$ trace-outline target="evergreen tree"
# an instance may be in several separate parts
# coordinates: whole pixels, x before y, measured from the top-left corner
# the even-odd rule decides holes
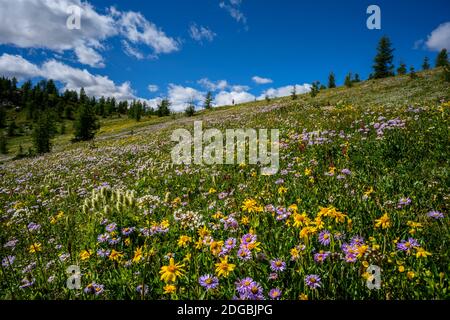
[[[335,80],[335,76],[333,72],[332,71],[329,75],[328,80],[328,88],[335,88],[336,86]]]
[[[195,105],[193,101],[191,100],[188,104],[187,108],[185,110],[185,114],[189,117],[194,116],[195,112]]]
[[[99,125],[95,114],[90,105],[84,104],[80,106],[77,117],[74,124],[74,141],[87,141],[93,139],[97,130],[99,129]]]
[[[354,83],[359,83],[361,81],[358,73],[357,72],[354,76],[353,80],[351,81]]]
[[[437,56],[436,61],[436,67],[443,67],[449,65],[447,50],[445,48],[441,50]]]
[[[209,90],[209,92],[207,92],[204,103],[204,108],[207,109],[211,109],[212,107],[213,97],[212,99],[212,94]]]
[[[409,74],[411,79],[413,79],[417,78],[417,75],[413,66],[410,66],[410,74]]]
[[[450,82],[450,64],[448,64],[442,68],[444,69],[443,72],[443,79],[448,82]]]
[[[0,153],[3,154],[7,154],[8,152],[7,142],[7,138],[4,134],[0,132]]]
[[[314,81],[312,84],[311,90],[310,95],[311,93],[311,97],[316,97],[319,92],[319,88],[320,82],[318,81]]]
[[[5,108],[2,106],[0,106],[0,128],[4,128],[6,125],[6,120],[7,114]]]
[[[161,100],[157,107],[157,115],[160,117],[166,116],[170,115],[170,103],[168,99],[166,98],[165,98]]]
[[[143,106],[141,102],[134,100],[130,106],[129,111],[129,117],[136,120],[136,121],[140,121],[141,117],[144,112]]]
[[[429,58],[427,57],[425,57],[422,65],[422,69],[424,70],[428,70],[430,69]]]
[[[352,73],[348,73],[345,78],[344,83],[345,86],[349,88],[352,87],[353,84],[352,79]]]
[[[15,120],[12,120],[8,126],[7,130],[7,134],[10,138],[11,137],[15,136],[15,132],[18,127],[17,126],[15,122]]]
[[[394,75],[393,71],[394,67],[392,63],[393,61],[393,53],[394,49],[392,47],[391,40],[385,36],[380,39],[377,49],[377,55],[375,56],[373,68],[374,72],[372,77],[376,79],[392,76]]]
[[[37,153],[40,154],[46,153],[51,151],[51,139],[54,135],[55,131],[54,120],[52,115],[48,111],[39,113],[38,119],[34,126],[33,131],[32,137],[33,143],[34,148]]]
[[[79,102],[82,106],[83,105],[87,104],[89,99],[86,94],[84,88],[81,88],[80,91],[79,98]]]
[[[292,100],[296,100],[297,99],[296,86],[297,85],[294,85],[292,90],[291,92],[291,96]]]
[[[400,75],[405,75],[407,71],[407,68],[405,63],[403,62],[402,61],[397,69],[397,74]]]

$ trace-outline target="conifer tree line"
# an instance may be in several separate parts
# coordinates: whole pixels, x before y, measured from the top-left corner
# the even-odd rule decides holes
[[[380,39],[377,48],[377,52],[372,66],[373,72],[369,75],[369,79],[380,79],[398,75],[407,75],[409,70],[409,76],[413,78],[417,77],[413,66],[409,66],[402,60],[400,61],[396,71],[393,63],[395,50],[392,45],[392,43],[388,37],[384,36]],[[444,74],[444,79],[450,82],[450,63],[448,57],[447,49],[443,48],[438,54],[436,58],[435,65],[436,68],[442,67]],[[360,78],[357,73],[353,75],[350,71],[344,78],[344,85],[347,87],[352,87],[354,83],[361,82]],[[336,88],[336,80],[334,72],[330,72],[328,79],[328,88]],[[421,69],[425,71],[431,68],[429,57],[424,57]],[[314,97],[316,94],[316,89],[313,85]]]
[[[24,82],[19,86],[16,78],[0,77],[0,153],[8,153],[8,138],[17,135],[31,133],[34,148],[33,152],[39,154],[51,151],[51,140],[56,134],[66,134],[66,122],[72,122],[73,128],[73,136],[72,141],[87,141],[93,139],[100,126],[98,120],[102,118],[127,116],[139,122],[143,116],[154,116],[163,117],[171,114],[170,102],[167,98],[161,99],[156,108],[150,107],[140,100],[129,101],[118,101],[113,97],[88,97],[83,88],[78,92],[74,90],[66,90],[60,93],[53,80],[41,80],[34,85],[30,80]],[[396,75],[405,75],[409,72],[410,79],[418,77],[413,66],[407,66],[405,62],[401,60],[396,70],[393,63],[394,59],[394,49],[389,38],[383,35],[378,44],[376,55],[372,66],[373,72],[369,75],[369,79],[380,79]],[[437,55],[434,66],[443,70],[443,77],[446,81],[450,81],[450,65],[447,50],[443,48]],[[351,87],[356,83],[361,81],[358,74],[350,72],[345,75],[344,83],[345,87]],[[314,97],[327,87],[318,81],[313,81],[310,94]],[[27,121],[25,127],[18,127],[15,121],[14,112],[23,112]],[[213,108],[213,94],[209,91],[205,97],[203,107],[207,110]],[[193,116],[196,112],[195,102],[190,100],[185,111],[186,116]],[[334,72],[329,72],[327,88],[336,88],[336,80]],[[429,58],[425,56],[422,66],[422,70],[429,70],[431,67]],[[298,96],[295,85],[291,93],[292,100],[296,100]],[[270,101],[270,97],[266,97],[266,101]]]

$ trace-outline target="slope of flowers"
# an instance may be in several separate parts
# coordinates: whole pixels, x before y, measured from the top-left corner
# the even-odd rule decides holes
[[[280,128],[280,171],[274,176],[262,176],[257,165],[172,166],[170,159],[170,133],[177,124],[154,133],[143,132],[130,137],[101,141],[96,149],[83,146],[33,159],[11,162],[1,166],[0,207],[1,272],[0,295],[3,299],[362,299],[448,299],[450,270],[450,220],[448,216],[449,146],[449,101],[428,101],[408,106],[331,106],[321,108],[289,102],[248,112],[223,113],[220,118],[210,119],[203,124],[223,130],[230,128]],[[68,267],[72,265],[80,266],[81,289],[67,288]],[[366,269],[372,265],[381,267],[381,288],[371,290],[366,285],[373,277]],[[184,126],[192,131],[192,122],[184,122]]]

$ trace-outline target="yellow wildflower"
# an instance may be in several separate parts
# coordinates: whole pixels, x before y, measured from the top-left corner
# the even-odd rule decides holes
[[[81,260],[83,260],[81,261],[87,260],[91,257],[92,253],[92,251],[88,250],[84,250],[82,251],[81,251],[79,255]]]
[[[383,216],[378,219],[375,220],[375,227],[377,228],[382,227],[382,229],[385,229],[390,227],[391,226],[391,222],[390,218],[389,218],[387,213],[386,212]]]
[[[35,242],[37,243],[32,244],[29,248],[29,251],[30,253],[34,253],[42,251],[42,247],[41,243]]]
[[[228,263],[228,256],[223,257],[225,258],[220,258],[220,262],[215,264],[216,268],[216,272],[219,277],[228,277],[229,274],[234,270],[235,266],[236,265]]]
[[[175,282],[177,277],[181,277],[185,271],[183,268],[185,265],[183,264],[175,263],[174,259],[170,257],[169,264],[169,265],[161,267],[160,272],[161,276],[161,280],[167,283],[170,282]]]
[[[192,238],[188,236],[184,235],[183,235],[179,237],[178,242],[178,246],[181,247],[186,247],[192,240]]]

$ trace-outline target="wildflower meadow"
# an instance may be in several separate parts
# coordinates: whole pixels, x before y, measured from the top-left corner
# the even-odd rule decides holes
[[[326,89],[313,99],[309,94],[244,104],[202,112],[191,118],[180,117],[116,134],[101,135],[92,143],[61,144],[51,153],[36,157],[3,162],[0,168],[0,239],[1,270],[0,295],[2,299],[277,299],[287,300],[348,299],[450,299],[449,140],[450,86],[440,80],[438,69],[419,73],[416,79],[403,76],[357,83],[351,88]],[[261,175],[261,164],[173,164],[170,153],[175,143],[169,139],[173,130],[183,128],[193,132],[193,121],[203,121],[203,127],[224,131],[230,128],[273,128],[279,130],[279,170],[273,175]]]

